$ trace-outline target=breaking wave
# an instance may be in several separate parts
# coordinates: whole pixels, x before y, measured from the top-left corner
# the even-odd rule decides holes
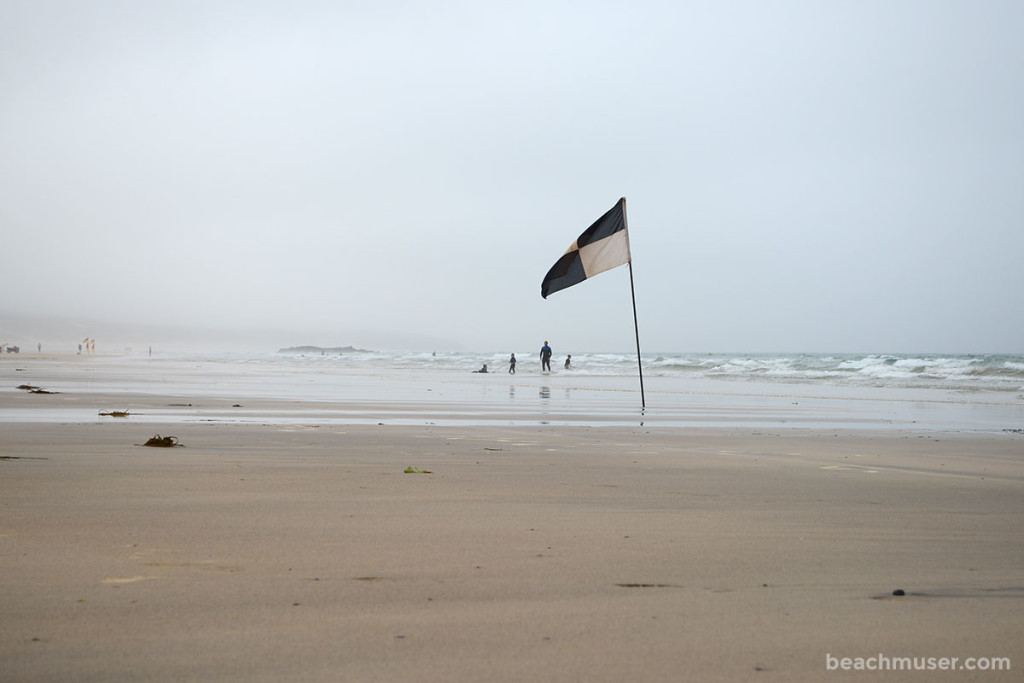
[[[671,352],[643,354],[643,372],[645,376],[685,377],[785,383],[818,383],[835,385],[912,387],[969,390],[1024,391],[1024,356],[1012,355],[790,354],[704,354]],[[343,353],[279,353],[246,359],[250,362],[293,363],[303,365],[320,364],[371,370],[398,369],[476,370],[486,362],[491,372],[507,372],[509,354],[504,352],[390,352],[357,350]],[[553,364],[554,372],[599,376],[636,375],[638,365],[635,353],[597,353],[573,352],[570,370],[563,367],[565,355],[556,355]],[[540,374],[539,361],[535,352],[517,354],[517,373]]]

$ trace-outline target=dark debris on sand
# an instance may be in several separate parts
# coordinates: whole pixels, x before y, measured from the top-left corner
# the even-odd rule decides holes
[[[158,434],[146,441],[142,446],[157,447],[165,447],[184,446],[178,442],[178,438],[174,436],[161,436]]]

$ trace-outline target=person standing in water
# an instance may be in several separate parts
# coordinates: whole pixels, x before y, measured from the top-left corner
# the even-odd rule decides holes
[[[509,374],[515,374],[516,370],[515,371],[516,361],[515,355],[516,354],[512,353],[509,363],[509,371],[508,369]]]
[[[552,354],[552,350],[547,341],[545,340],[544,344],[541,348],[540,355],[542,366],[542,371],[546,370],[551,371],[550,362]]]
[[[564,363],[564,367],[565,369],[569,369],[570,367],[572,355],[567,355],[567,357]]]

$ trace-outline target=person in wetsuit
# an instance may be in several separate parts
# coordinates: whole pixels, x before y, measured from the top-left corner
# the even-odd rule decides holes
[[[551,371],[550,362],[552,354],[552,350],[547,341],[545,341],[540,351],[540,357],[542,365],[542,371],[546,370]]]

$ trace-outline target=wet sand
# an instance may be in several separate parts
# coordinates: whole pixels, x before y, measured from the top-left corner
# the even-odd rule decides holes
[[[1024,436],[1013,432],[764,428],[725,423],[718,427],[432,425],[202,422],[165,423],[109,418],[84,423],[25,420],[0,422],[0,665],[5,680],[30,681],[677,681],[934,680],[1019,680],[1024,661]],[[829,672],[829,658],[874,658],[1009,658],[1012,671]],[[117,407],[124,396],[113,394],[34,396],[0,391],[0,410],[12,410],[30,400],[80,400],[102,408]],[[155,434],[177,436],[179,448],[149,448],[139,445]],[[292,402],[264,403],[268,415],[297,408]],[[181,397],[149,398],[170,405]]]

